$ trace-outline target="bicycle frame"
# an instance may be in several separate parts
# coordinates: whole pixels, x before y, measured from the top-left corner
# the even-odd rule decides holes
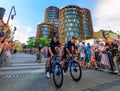
[[[51,62],[51,68],[55,67],[56,63],[58,63],[58,60],[55,58],[57,57],[53,58],[53,60]]]
[[[74,68],[75,66],[74,61],[72,57],[68,59],[66,63],[67,67],[70,63]]]

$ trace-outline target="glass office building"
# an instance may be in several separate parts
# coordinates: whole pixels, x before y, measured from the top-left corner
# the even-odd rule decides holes
[[[68,39],[69,41],[72,35],[73,37],[73,35],[77,37],[79,41],[86,39],[88,39],[93,38],[94,34],[93,36],[93,28],[91,16],[90,10],[89,10],[85,8],[80,8],[79,6],[73,5],[69,5],[67,6],[66,6],[60,9],[54,6],[49,6],[51,7],[46,8],[44,20],[44,23],[38,25],[37,32],[36,36],[47,38],[51,38],[56,34],[58,34],[60,39],[60,42],[64,42],[64,43],[68,41]]]
[[[59,31],[60,41],[62,42],[66,42],[71,39],[69,38],[74,35],[75,36],[79,39],[78,40],[88,39],[93,38],[93,29],[91,17],[90,10],[83,8],[78,7],[80,6],[72,5],[68,5],[70,6],[66,6],[60,9],[59,14]]]
[[[64,7],[61,9],[60,8],[59,19],[59,32],[60,40],[63,42],[67,42],[71,37],[72,36],[74,35],[75,36],[79,39],[84,37],[83,34],[84,34],[82,30],[83,30],[83,25],[82,20],[83,22],[82,18],[83,20],[82,15],[82,11],[80,7],[72,5]]]
[[[58,30],[59,20],[59,8],[55,7],[56,6],[51,6],[47,8],[46,8],[44,21],[45,23],[49,23],[54,25],[55,27],[55,31],[54,32],[58,34]]]
[[[42,24],[38,24],[37,29],[36,36],[36,40],[39,40],[39,38],[53,38],[54,34],[54,25],[46,23],[40,23]]]
[[[83,8],[82,7],[82,11],[83,21],[84,31],[84,35],[85,39],[88,39],[93,38],[93,28],[91,16],[90,10]]]

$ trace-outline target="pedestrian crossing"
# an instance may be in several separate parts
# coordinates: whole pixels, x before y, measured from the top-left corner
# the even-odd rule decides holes
[[[7,67],[2,67],[0,70],[1,70],[0,75],[0,79],[11,78],[25,77],[28,76],[40,76],[40,75],[45,73],[45,62],[43,63],[14,63]]]

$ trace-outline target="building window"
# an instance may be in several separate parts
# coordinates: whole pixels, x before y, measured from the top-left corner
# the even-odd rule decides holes
[[[49,29],[46,27],[43,29],[47,31]]]
[[[77,23],[75,24],[74,25],[74,26],[79,27],[81,26],[79,25],[81,24]]]
[[[73,18],[75,16],[71,15],[68,15],[65,17],[69,18]]]
[[[66,32],[66,34],[68,37],[70,33],[68,32]]]
[[[76,36],[78,37],[78,32],[76,32]]]
[[[68,36],[73,36],[74,34],[74,32],[70,32],[70,35]]]
[[[72,29],[75,31],[78,29],[75,27]]]
[[[69,23],[69,26],[73,26],[74,24],[73,23]]]
[[[67,28],[69,25],[69,23],[66,23]]]
[[[44,38],[48,38],[48,36],[46,35],[44,35]]]
[[[70,27],[67,29],[70,31],[73,29]]]

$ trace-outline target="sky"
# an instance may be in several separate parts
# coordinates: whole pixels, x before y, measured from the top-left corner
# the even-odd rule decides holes
[[[14,26],[18,27],[15,33],[14,38],[15,40],[19,40],[20,42],[24,43],[27,41],[28,37],[32,36],[36,36],[37,23],[38,25],[44,21],[45,9],[50,6],[55,6],[59,8],[61,8],[68,5],[76,5],[82,8],[88,8],[91,12],[93,27],[94,31],[98,31],[101,29],[111,30],[117,33],[120,33],[120,4],[119,6],[120,0],[0,0],[0,7],[2,7],[6,9],[6,11],[4,17],[4,22],[6,23],[12,6],[15,6],[16,14],[16,15],[13,20],[10,20],[9,23],[11,29],[13,30]],[[14,13],[13,11],[12,14]]]

